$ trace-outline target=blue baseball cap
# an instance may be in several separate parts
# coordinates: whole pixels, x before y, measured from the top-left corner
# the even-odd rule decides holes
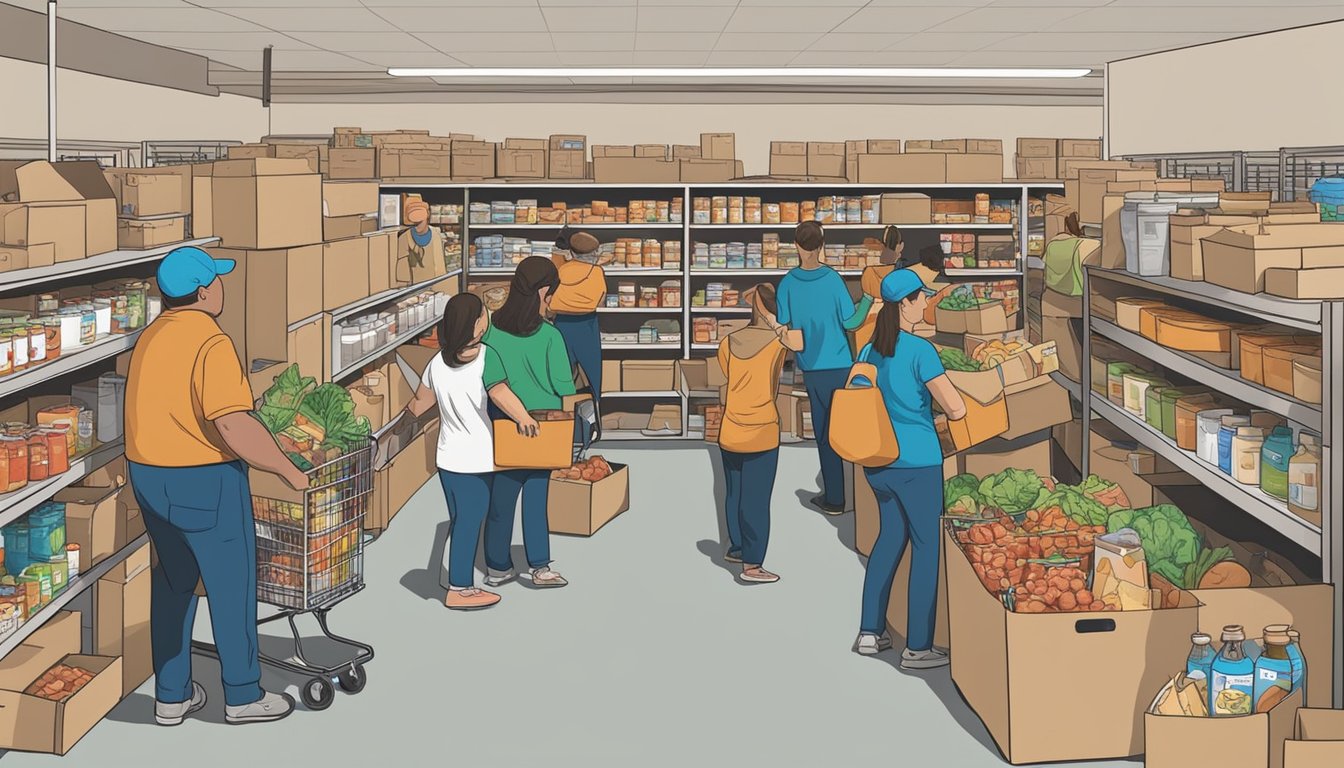
[[[881,297],[884,302],[897,302],[920,290],[929,296],[935,295],[936,291],[927,287],[919,276],[910,269],[895,269],[882,280],[880,288]]]
[[[156,275],[157,283],[162,294],[171,298],[182,298],[195,292],[198,288],[210,285],[217,276],[229,274],[235,269],[236,261],[229,259],[215,259],[199,248],[187,246],[174,249],[159,264]]]

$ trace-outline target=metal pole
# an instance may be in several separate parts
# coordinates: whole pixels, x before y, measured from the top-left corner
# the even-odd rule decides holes
[[[47,0],[47,71],[48,81],[47,85],[48,97],[47,113],[48,123],[48,162],[56,162],[57,157],[57,0]]]
[[[263,50],[262,75],[262,106],[268,109],[271,105],[272,52],[274,48],[269,45]]]

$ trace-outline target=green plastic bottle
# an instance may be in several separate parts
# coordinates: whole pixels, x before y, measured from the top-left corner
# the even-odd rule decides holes
[[[1277,499],[1286,501],[1288,497],[1288,478],[1289,464],[1294,453],[1291,428],[1286,426],[1278,426],[1266,437],[1261,452],[1260,488],[1265,493]]]

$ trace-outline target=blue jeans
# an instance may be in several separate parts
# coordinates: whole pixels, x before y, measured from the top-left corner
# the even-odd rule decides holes
[[[519,496],[522,495],[522,526],[526,555],[530,568],[540,568],[550,564],[549,529],[547,497],[550,471],[546,470],[527,469],[502,470],[496,473],[485,525],[484,542],[485,557],[488,568],[497,572],[510,571],[513,567],[510,548],[512,539],[514,514]]]
[[[823,498],[827,504],[844,507],[846,502],[842,460],[831,447],[829,437],[829,418],[832,399],[836,391],[843,388],[848,374],[848,369],[804,371],[804,384],[809,397],[813,429],[821,465]]]
[[[130,479],[158,560],[151,577],[151,638],[157,701],[179,704],[192,698],[191,640],[197,602],[195,591],[198,579],[204,582],[227,705],[242,706],[261,699],[257,630],[257,572],[254,518],[247,470],[241,462],[193,467],[165,468],[129,463]]]
[[[554,316],[553,323],[565,342],[571,367],[576,364],[580,367],[591,386],[594,399],[598,398],[601,392],[602,376],[602,355],[601,340],[597,312],[579,315],[559,314]]]
[[[442,572],[447,571],[447,582],[445,588],[467,589],[474,585],[474,563],[483,525],[490,503],[495,477],[494,473],[465,474],[439,469],[438,473],[444,492],[450,516],[450,538],[444,552]]]
[[[860,632],[880,634],[884,632],[893,579],[909,541],[912,545],[911,562],[907,604],[907,648],[917,651],[928,650],[932,645],[936,613],[936,603],[940,553],[939,544],[939,520],[944,508],[942,467],[912,468],[864,469],[878,503],[880,531],[867,563],[863,589]]]
[[[729,552],[740,556],[745,565],[763,565],[768,543],[770,524],[770,501],[776,476],[779,452],[777,448],[768,451],[752,453],[739,453],[720,449],[726,478],[725,513],[730,545]]]

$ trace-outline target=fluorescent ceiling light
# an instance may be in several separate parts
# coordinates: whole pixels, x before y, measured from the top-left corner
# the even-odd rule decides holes
[[[675,78],[690,79],[713,78],[957,78],[1002,78],[1023,79],[1084,77],[1092,72],[1087,68],[914,68],[907,67],[885,68],[856,67],[852,68],[827,67],[821,68],[794,67],[754,68],[650,68],[632,67],[608,68],[574,67],[564,68],[461,68],[389,68],[388,74],[396,77],[473,78]]]

